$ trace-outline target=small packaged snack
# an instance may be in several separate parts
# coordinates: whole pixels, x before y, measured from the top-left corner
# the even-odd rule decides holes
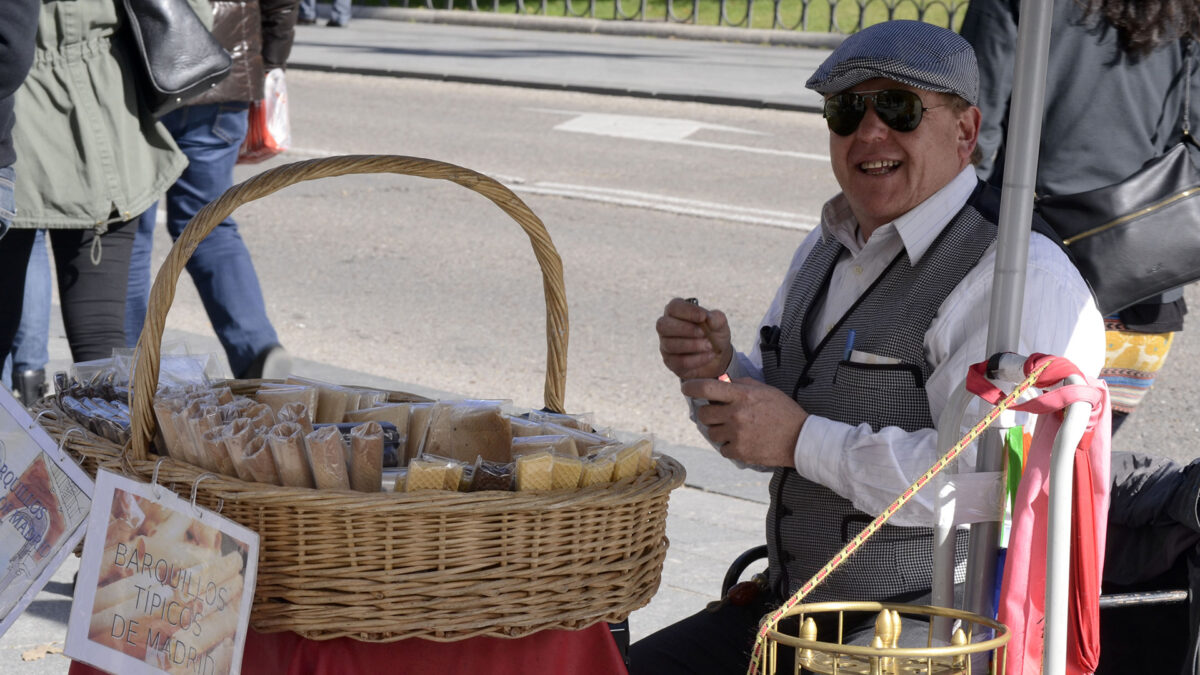
[[[350,457],[350,487],[354,490],[364,492],[378,492],[381,486],[383,463],[383,429],[379,422],[371,421],[356,426],[351,430]]]
[[[472,478],[469,491],[487,491],[491,490],[506,491],[513,491],[514,465],[510,463],[491,462],[478,457],[473,467]]]
[[[357,409],[358,393],[347,388],[316,380],[294,376],[289,376],[284,383],[289,384],[314,387],[317,391],[318,400],[315,407],[311,409],[313,422],[318,424],[331,423],[338,423],[342,421],[347,410]]]
[[[407,433],[412,403],[385,403],[375,406],[346,412],[344,416],[344,422],[364,422],[368,421],[389,422]]]
[[[266,434],[259,434],[256,429],[245,447],[245,466],[255,481],[278,486],[283,485]]]
[[[336,426],[324,426],[304,436],[309,463],[315,485],[318,489],[335,490],[350,490],[346,459],[348,452],[340,432]]]
[[[302,429],[296,423],[285,422],[276,424],[266,435],[279,477],[283,486],[314,488],[315,484],[308,460]]]
[[[409,463],[405,487],[405,491],[410,492],[419,490],[436,489],[442,490],[447,489],[457,490],[458,483],[462,474],[462,464],[448,459],[424,454],[414,459]]]
[[[223,428],[223,442],[239,479],[248,481],[257,480],[250,470],[248,464],[247,451],[251,441],[256,435],[256,429],[251,425],[250,420],[243,418],[238,418]]]
[[[312,433],[314,429],[313,424],[314,421],[311,412],[304,403],[297,401],[293,401],[285,404],[276,412],[275,416],[276,422],[294,422],[300,426],[305,435]]]
[[[225,426],[216,426],[203,433],[201,449],[210,462],[216,467],[216,471],[223,475],[234,477],[238,475],[232,460],[224,443]]]
[[[593,413],[569,414],[559,413],[542,410],[532,410],[528,415],[528,419],[532,422],[549,423],[556,424],[581,431],[592,433],[596,429],[592,423]]]
[[[566,434],[574,440],[579,456],[587,456],[593,454],[607,447],[621,444],[618,440],[596,433],[576,429],[553,423],[543,423],[544,434]]]
[[[505,462],[511,460],[512,430],[508,416],[503,414],[500,403],[484,401],[445,401],[434,404],[429,417],[428,428],[421,453],[446,457],[473,464],[477,456],[489,461]]]
[[[269,405],[261,403],[257,403],[246,408],[243,412],[243,416],[251,421],[253,427],[262,431],[269,431],[277,422],[274,410]]]
[[[516,471],[515,486],[517,491],[545,491],[553,488],[553,466],[554,456],[548,451],[544,450],[538,452],[519,456],[515,461]]]
[[[555,455],[553,459],[552,470],[552,490],[575,489],[579,484],[583,468],[583,461],[579,457]]]
[[[529,454],[543,450],[547,450],[556,455],[567,457],[579,457],[574,440],[565,434],[547,435],[514,437],[512,441],[512,457],[516,459],[525,454]]]
[[[536,436],[545,435],[546,432],[542,423],[532,421],[525,417],[517,416],[510,416],[509,419],[514,439],[519,437]]]
[[[358,393],[357,407],[352,410],[361,410],[384,405],[388,403],[389,394],[385,391],[362,387],[346,387],[349,389]],[[352,412],[348,408],[347,413]]]
[[[265,381],[255,394],[255,399],[259,402],[267,404],[276,413],[288,402],[298,401],[305,404],[309,411],[317,411],[319,391],[316,387],[304,385],[269,383]]]
[[[597,454],[584,459],[579,483],[579,487],[584,488],[612,482],[615,464],[615,458],[610,454]]]
[[[404,456],[400,458],[400,465],[405,466],[414,458],[419,455],[425,440],[425,435],[428,429],[429,418],[433,408],[433,402],[412,404],[410,408],[410,414],[406,436]]]

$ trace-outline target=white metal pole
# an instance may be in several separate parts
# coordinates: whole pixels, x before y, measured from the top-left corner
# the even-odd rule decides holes
[[[1032,211],[1033,197],[1045,94],[1046,71],[1053,5],[1052,0],[1021,0],[1012,100],[1010,105],[996,261],[989,319],[987,354],[1018,351]],[[996,558],[1001,523],[975,523],[971,533],[965,608],[986,616],[994,616],[992,597],[996,575]],[[981,440],[977,464],[977,471],[1002,471],[1003,449],[999,435],[989,434]]]

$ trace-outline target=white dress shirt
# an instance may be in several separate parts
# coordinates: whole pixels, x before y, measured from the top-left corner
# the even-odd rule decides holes
[[[779,325],[791,283],[819,237],[834,237],[847,248],[837,262],[824,302],[815,309],[816,322],[805,327],[810,344],[817,344],[903,248],[914,265],[965,203],[978,183],[973,167],[968,166],[950,183],[911,211],[876,230],[864,243],[845,197],[840,194],[825,204],[820,228],[810,233],[796,250],[790,268],[760,325]],[[871,516],[879,514],[937,460],[937,431],[931,428],[910,432],[892,426],[873,431],[869,424],[850,425],[813,415],[803,425],[794,451],[796,470],[805,477],[831,489]],[[1067,357],[1087,376],[1096,378],[1105,359],[1105,338],[1102,318],[1091,299],[1089,289],[1064,253],[1052,242],[1035,232],[1031,237],[1018,354],[1043,353]],[[961,384],[970,365],[987,359],[986,346],[996,251],[994,243],[945,300],[924,336],[925,356],[934,369],[926,385],[932,419],[937,421],[954,390]],[[923,490],[891,519],[891,524],[911,526],[932,524],[933,490]],[[761,355],[757,339],[749,354],[737,353],[727,374],[763,380]],[[981,418],[991,406],[977,398],[965,417],[967,428]],[[964,471],[975,465],[973,448],[960,455]]]

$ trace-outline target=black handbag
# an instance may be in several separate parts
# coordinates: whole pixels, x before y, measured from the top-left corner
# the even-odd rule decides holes
[[[1092,291],[1102,315],[1107,316],[1169,290],[1200,279],[1200,174],[1190,156],[1190,148],[1199,147],[1189,131],[1188,116],[1190,108],[1191,44],[1185,46],[1185,100],[1183,116],[1183,140],[1121,182],[1082,193],[1038,197],[1033,208],[1061,238],[1063,245]]]
[[[205,26],[186,0],[122,0],[134,43],[137,48],[135,62],[142,76],[138,78],[139,95],[148,110],[157,117],[183,105],[191,98],[207,90],[229,74],[232,67],[232,58]]]

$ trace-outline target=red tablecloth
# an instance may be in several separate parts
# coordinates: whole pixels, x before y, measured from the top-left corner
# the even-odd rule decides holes
[[[626,670],[607,624],[601,623],[580,631],[543,631],[518,639],[482,637],[447,643],[416,639],[387,643],[363,643],[345,638],[317,641],[304,639],[293,633],[258,633],[252,630],[248,633],[241,669],[246,675],[438,674],[505,675],[624,675]],[[102,675],[103,671],[75,661],[70,668],[70,675]]]

